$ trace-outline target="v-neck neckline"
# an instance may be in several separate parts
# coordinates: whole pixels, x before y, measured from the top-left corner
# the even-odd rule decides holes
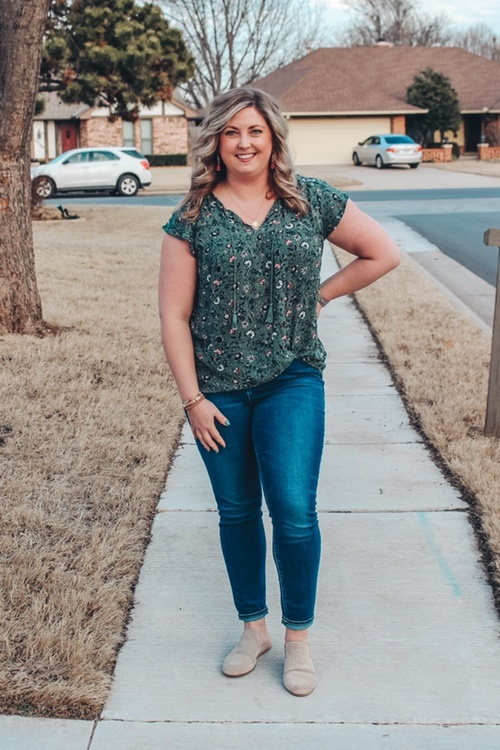
[[[210,194],[215,201],[217,202],[224,212],[228,215],[230,214],[237,218],[242,225],[256,233],[267,223],[269,217],[274,210],[280,199],[276,198],[269,208],[267,213],[263,220],[258,227],[255,227],[250,223],[246,221],[236,212],[231,209],[227,208],[218,196],[211,190]]]

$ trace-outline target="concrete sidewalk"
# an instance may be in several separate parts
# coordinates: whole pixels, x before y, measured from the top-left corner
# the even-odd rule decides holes
[[[278,589],[274,567],[269,555],[270,632],[274,637],[274,648],[260,659],[253,674],[233,681],[220,674],[221,659],[239,637],[240,625],[235,616],[218,541],[217,518],[204,470],[189,432],[186,428],[160,502],[139,584],[127,641],[120,653],[111,694],[101,720],[95,723],[0,717],[0,750],[223,750],[280,750],[332,750],[497,750],[500,745],[500,647],[497,618],[465,505],[432,461],[419,435],[414,431],[364,322],[350,300],[344,299],[327,306],[321,318],[321,335],[330,356],[325,378],[328,403],[327,432],[319,495],[323,553],[316,623],[312,633],[312,649],[318,673],[318,687],[308,698],[297,698],[287,693],[281,683],[283,656]],[[330,250],[325,251],[324,275],[335,270]]]

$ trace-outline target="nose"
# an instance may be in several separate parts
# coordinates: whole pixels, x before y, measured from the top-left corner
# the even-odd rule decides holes
[[[243,149],[247,149],[248,148],[250,144],[249,140],[248,135],[247,135],[243,133],[240,136],[239,143],[239,147]]]

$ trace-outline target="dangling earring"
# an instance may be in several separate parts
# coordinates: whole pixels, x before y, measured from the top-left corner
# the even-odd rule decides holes
[[[221,171],[221,162],[219,153],[217,151],[216,167],[216,171],[219,172]]]
[[[271,154],[270,169],[273,170],[274,170],[276,165],[275,164],[273,154]]]

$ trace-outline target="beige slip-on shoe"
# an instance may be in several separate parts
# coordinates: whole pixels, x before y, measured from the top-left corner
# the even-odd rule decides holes
[[[314,667],[310,657],[310,648],[308,643],[300,641],[293,641],[285,644],[285,660],[283,682],[286,689],[291,693],[297,696],[305,696],[311,693],[316,686],[316,675]]]
[[[237,677],[247,674],[255,668],[258,657],[270,650],[271,644],[263,642],[262,638],[259,633],[251,629],[245,629],[237,646],[231,651],[228,654],[224,660],[222,670],[226,676]]]

